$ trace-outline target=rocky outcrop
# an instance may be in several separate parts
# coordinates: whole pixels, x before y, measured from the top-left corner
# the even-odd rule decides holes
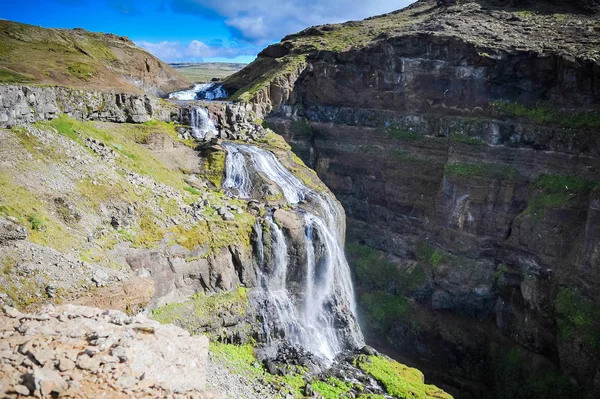
[[[169,121],[177,115],[177,107],[167,102],[148,95],[82,90],[63,87],[44,87],[0,85],[0,127],[10,127],[16,125],[51,119],[63,114],[82,120],[93,120],[111,122],[122,122],[139,123],[148,121],[152,119],[164,121]]]
[[[143,316],[130,317],[118,311],[105,311],[98,309],[68,305],[55,308],[47,307],[44,312],[35,314],[21,313],[15,309],[4,307],[0,316],[0,357],[0,393],[8,398],[28,396],[45,397],[70,397],[85,398],[112,397],[116,398],[135,397],[152,398],[168,395],[178,398],[214,398],[218,396],[204,391],[205,386],[208,349],[208,339],[202,336],[190,337],[188,332],[174,326],[162,325]]]
[[[23,240],[27,238],[28,232],[26,228],[18,223],[12,220],[0,218],[0,245],[13,241]]]
[[[600,358],[594,344],[600,331],[598,255],[599,241],[595,226],[600,178],[599,106],[598,17],[569,12],[569,5],[538,4],[530,11],[486,1],[462,2],[439,9],[435,1],[420,1],[402,11],[358,22],[310,28],[264,51],[255,63],[226,81],[230,89],[240,89],[236,97],[264,104],[262,109],[271,110],[267,121],[319,175],[342,202],[349,218],[347,247],[354,268],[365,331],[373,344],[409,357],[437,382],[460,397],[489,397],[489,389],[498,397],[545,397],[558,390],[566,397],[594,397],[599,392]],[[268,95],[281,88],[273,83],[283,76],[291,83],[281,95]],[[303,58],[303,70],[296,72],[297,59]]]

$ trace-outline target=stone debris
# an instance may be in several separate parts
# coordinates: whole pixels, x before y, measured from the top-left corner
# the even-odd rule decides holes
[[[141,315],[130,317],[119,311],[68,305],[57,307],[48,306],[38,314],[25,314],[5,305],[0,312],[0,397],[13,398],[32,395],[36,397],[93,398],[101,397],[122,398],[155,398],[162,397],[212,399],[221,396],[205,391],[205,386],[208,350],[208,339],[203,336],[190,336],[188,332],[172,325],[162,325]]]

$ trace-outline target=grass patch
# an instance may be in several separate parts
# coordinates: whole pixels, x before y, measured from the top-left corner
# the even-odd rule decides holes
[[[473,164],[456,162],[454,163],[449,163],[444,166],[445,175],[466,178],[488,178],[504,180],[518,180],[519,174],[516,168],[507,165],[491,164]]]
[[[579,128],[600,127],[600,112],[575,112],[556,109],[549,103],[540,103],[533,107],[526,106],[517,102],[496,101],[489,104],[493,110],[503,117],[517,117],[524,118],[541,125],[554,125],[566,128]]]
[[[67,68],[68,73],[80,79],[86,80],[94,76],[96,70],[93,66],[80,62],[70,64]]]
[[[13,216],[23,225],[28,227],[29,231],[29,240],[35,243],[53,248],[60,251],[69,251],[73,248],[78,246],[78,240],[69,232],[67,227],[57,219],[51,216],[46,203],[39,198],[35,193],[20,185],[12,178],[0,172],[0,213],[7,216]]]
[[[452,396],[433,385],[424,384],[424,376],[419,370],[408,367],[393,360],[379,356],[369,356],[361,355],[355,360],[358,367],[369,374],[383,385],[387,391],[389,395],[400,398],[429,399],[429,398],[444,399],[452,399]]]
[[[28,83],[33,81],[34,79],[32,78],[5,68],[0,68],[0,82],[9,84],[22,83]]]

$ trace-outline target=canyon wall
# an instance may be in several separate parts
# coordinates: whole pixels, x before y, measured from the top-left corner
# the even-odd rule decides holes
[[[284,136],[296,153],[319,174],[344,205],[348,218],[347,250],[354,270],[364,329],[370,342],[417,364],[436,382],[459,397],[497,397],[545,397],[559,391],[563,397],[592,397],[600,393],[600,291],[600,239],[598,225],[600,197],[600,78],[598,17],[574,13],[571,9],[537,8],[530,11],[501,7],[491,2],[463,2],[451,7],[436,8],[436,2],[421,1],[402,11],[359,22],[311,28],[266,49],[256,62],[224,83],[241,99],[252,102],[268,116],[265,123]]]

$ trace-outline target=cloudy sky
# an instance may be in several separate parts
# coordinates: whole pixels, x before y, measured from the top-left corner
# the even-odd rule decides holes
[[[359,19],[396,10],[410,4],[415,0],[230,0],[1,0],[0,18],[47,27],[71,28],[80,27],[94,31],[110,32],[128,37],[163,60],[170,62],[185,61],[250,62],[265,45],[279,41],[285,35],[312,25]]]

